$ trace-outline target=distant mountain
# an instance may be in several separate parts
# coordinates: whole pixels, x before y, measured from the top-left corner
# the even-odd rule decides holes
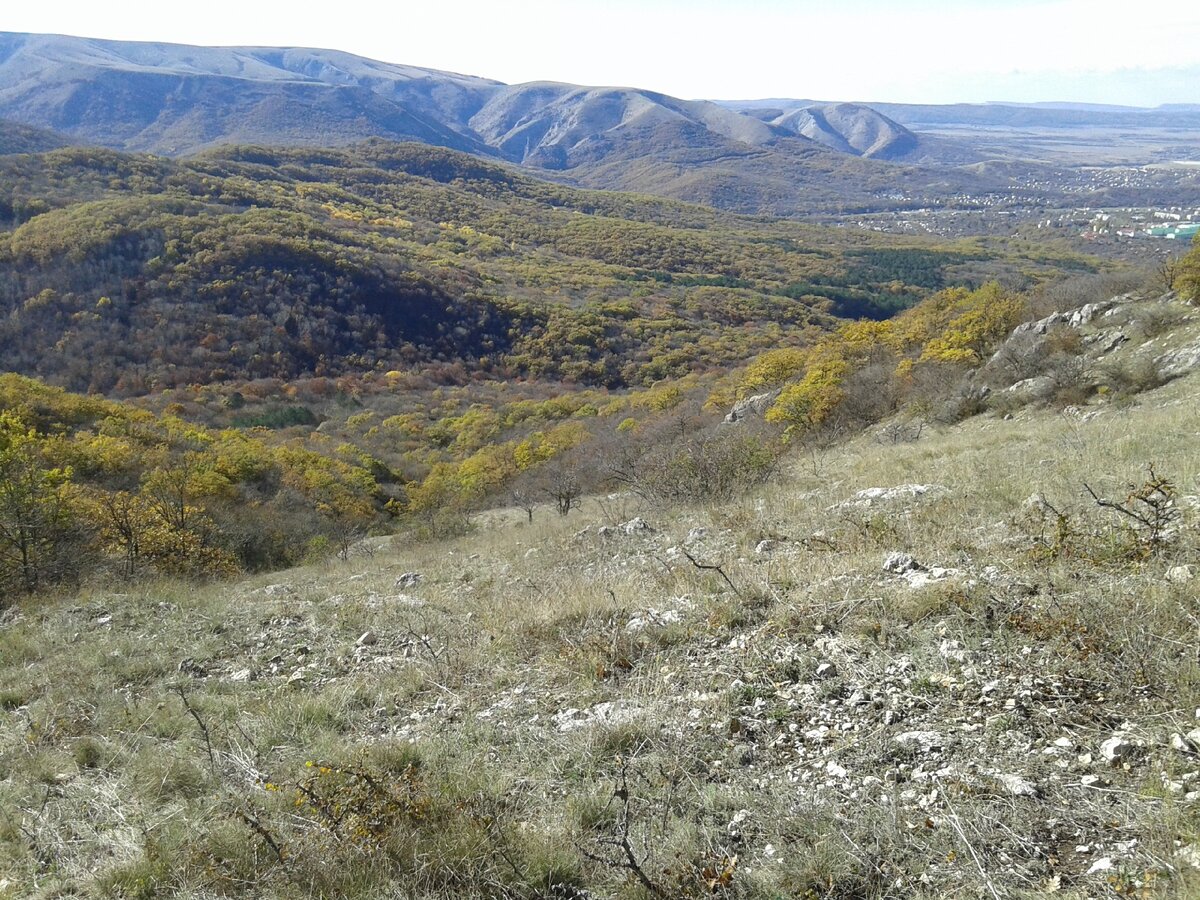
[[[840,152],[869,158],[896,159],[910,155],[918,149],[920,142],[917,136],[906,128],[872,109],[861,104],[839,103],[804,107],[783,113],[771,123],[776,127],[808,138]]]
[[[230,143],[287,146],[343,146],[370,137],[415,141],[523,164],[581,186],[643,191],[745,211],[790,214],[821,209],[863,209],[900,204],[927,204],[945,189],[946,174],[887,168],[881,160],[920,161],[923,139],[863,105],[837,104],[794,115],[792,108],[778,110],[775,121],[707,101],[687,101],[636,88],[591,87],[545,82],[510,85],[478,77],[374,61],[335,51],[294,48],[212,48],[0,32],[0,117],[63,133],[78,142],[183,156]],[[997,186],[973,172],[952,175],[955,190],[986,191]]]
[[[886,102],[854,103],[833,103],[804,99],[772,98],[768,99],[716,101],[723,107],[762,119],[775,118],[789,111],[846,106],[863,108],[898,127],[919,130],[926,126],[1021,127],[1057,128],[1081,127],[1200,128],[1200,104],[1166,104],[1152,108],[1086,103],[1056,102],[1024,103],[1001,102],[942,104],[911,104]],[[928,135],[916,134],[919,140],[924,141]]]
[[[59,36],[0,33],[0,116],[59,131],[81,141],[134,150],[186,153],[220,144],[246,142],[322,145],[343,144],[373,136],[417,140],[472,152],[488,152],[482,143],[453,126],[476,111],[499,84],[485,79],[371,61],[341,52],[278,48],[208,48],[166,44],[104,41]]]
[[[230,144],[297,147],[338,147],[373,138],[418,142],[527,166],[552,179],[584,187],[639,191],[746,212],[785,215],[870,211],[938,206],[948,197],[1011,197],[1022,188],[980,162],[1031,157],[1026,147],[990,133],[986,145],[978,140],[978,129],[1054,128],[1066,123],[1124,122],[1163,128],[1200,120],[1200,112],[1166,109],[1150,111],[964,104],[949,107],[777,100],[722,102],[684,100],[639,88],[582,86],[549,82],[508,85],[485,78],[371,60],[338,51],[299,48],[209,47],[97,40],[53,35],[0,33],[0,118],[64,136],[55,140],[182,156]],[[12,131],[7,142],[18,150],[40,146],[29,131],[19,140]],[[1173,145],[1166,157],[1185,158]],[[1177,143],[1184,148],[1189,136],[1180,132]]]
[[[572,168],[582,162],[594,162],[626,143],[644,143],[650,135],[668,135],[694,149],[705,146],[719,147],[728,142],[764,147],[784,136],[783,132],[761,122],[706,101],[685,101],[648,91],[625,88],[589,88],[543,81],[500,88],[468,123],[473,131],[510,160],[555,169]]]

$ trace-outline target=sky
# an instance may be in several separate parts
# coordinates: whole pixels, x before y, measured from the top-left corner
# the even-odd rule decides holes
[[[484,76],[511,83],[535,80],[642,87],[685,98],[731,99],[784,98],[905,102],[1066,101],[1151,106],[1163,103],[1200,103],[1200,3],[1178,0],[1142,4],[1123,0],[843,0],[835,6],[828,0],[528,0],[518,3],[473,0],[373,3],[350,0],[321,4],[220,0],[192,3],[57,0],[6,4],[0,15],[0,31],[50,32],[92,37],[215,45],[307,46],[342,50],[376,59]]]

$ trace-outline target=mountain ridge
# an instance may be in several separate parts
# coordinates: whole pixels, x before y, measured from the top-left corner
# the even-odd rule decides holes
[[[793,214],[819,197],[824,205],[877,205],[879,187],[896,176],[880,160],[915,160],[920,138],[865,107],[811,134],[703,100],[685,100],[642,88],[539,82],[511,85],[484,78],[368,59],[337,51],[279,47],[199,47],[177,44],[120,42],[52,35],[0,33],[0,118],[61,132],[75,142],[184,156],[225,144],[340,147],[374,137],[399,141],[412,140],[524,165],[584,187],[650,191],[683,200],[716,203],[741,211]],[[961,175],[962,184],[985,190],[991,185],[969,172]]]
[[[945,107],[782,100],[737,102],[682,99],[644,88],[537,81],[513,85],[482,77],[369,59],[340,51],[290,47],[206,47],[0,32],[0,119],[55,132],[66,142],[184,157],[223,146],[340,147],[372,139],[419,142],[523,166],[539,177],[577,187],[641,192],[753,214],[838,216],[943,208],[951,196],[980,211],[1001,204],[1045,204],[1047,196],[1033,184],[1056,184],[1071,178],[1054,168],[1062,142],[1028,140],[1022,128],[1047,129],[1129,121],[1155,129],[1153,159],[1175,159],[1191,133],[1200,133],[1200,112],[1178,109],[1134,113],[996,105]],[[1021,171],[977,165],[993,159],[1021,163]],[[1104,135],[1089,135],[1088,153],[1095,155]]]

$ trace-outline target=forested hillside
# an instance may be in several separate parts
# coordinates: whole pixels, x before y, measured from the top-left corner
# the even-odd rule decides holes
[[[46,519],[44,546],[10,543],[4,579],[28,587],[93,571],[173,571],[200,574],[275,567],[348,547],[370,531],[403,528],[416,537],[456,533],[486,504],[551,502],[567,514],[582,493],[614,483],[675,500],[706,492],[727,495],[769,476],[785,442],[868,424],[910,403],[935,404],[1025,314],[1040,283],[1099,268],[1098,262],[1050,247],[973,241],[953,245],[732,215],[657,198],[566,189],[460,153],[417,145],[370,142],[353,148],[321,151],[232,148],[184,161],[77,147],[0,159],[0,335],[6,371],[39,379],[5,381],[5,465],[32,478],[24,501]],[[774,389],[762,426],[724,433],[713,427],[735,402]]]
[[[0,119],[0,155],[43,152],[65,146],[70,143],[69,139],[53,132]]]
[[[369,142],[352,149],[319,151],[233,148],[183,162],[89,148],[0,159],[0,304],[0,341],[9,349],[5,367],[78,390],[139,394],[187,384],[463,366],[498,378],[537,377],[619,388],[726,366],[765,348],[808,340],[808,328],[827,329],[836,316],[884,318],[948,283],[976,284],[1000,274],[1025,285],[1064,266],[1087,269],[1092,263],[1069,254],[991,246],[979,241],[951,245],[742,217],[653,198],[574,190],[539,181],[466,155],[422,146]]]

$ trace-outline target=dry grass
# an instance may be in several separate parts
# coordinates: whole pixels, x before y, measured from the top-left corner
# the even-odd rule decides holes
[[[0,895],[494,897],[845,897],[1194,896],[1200,755],[1170,742],[1197,726],[1199,581],[1168,582],[1170,567],[1197,562],[1197,512],[1187,501],[1200,493],[1200,380],[1193,375],[1126,403],[1063,414],[1025,409],[1009,421],[983,415],[952,428],[928,428],[917,442],[882,446],[867,435],[817,458],[804,458],[760,494],[709,509],[620,508],[594,499],[569,517],[492,514],[475,534],[438,544],[378,546],[373,554],[233,585],[144,584],[22,603],[0,629]],[[1096,506],[1082,485],[1117,498],[1153,464],[1177,484],[1183,527],[1155,556],[1124,556],[1120,518]],[[1074,551],[1043,553],[1028,499],[1036,493],[1070,518]],[[896,551],[952,572],[919,588],[880,567]],[[915,483],[945,487],[920,497],[853,505],[855,491]],[[1104,763],[1099,746],[1115,734],[1128,735],[1127,765]],[[655,531],[612,529],[639,513]],[[422,574],[416,587],[395,586],[404,572]]]

